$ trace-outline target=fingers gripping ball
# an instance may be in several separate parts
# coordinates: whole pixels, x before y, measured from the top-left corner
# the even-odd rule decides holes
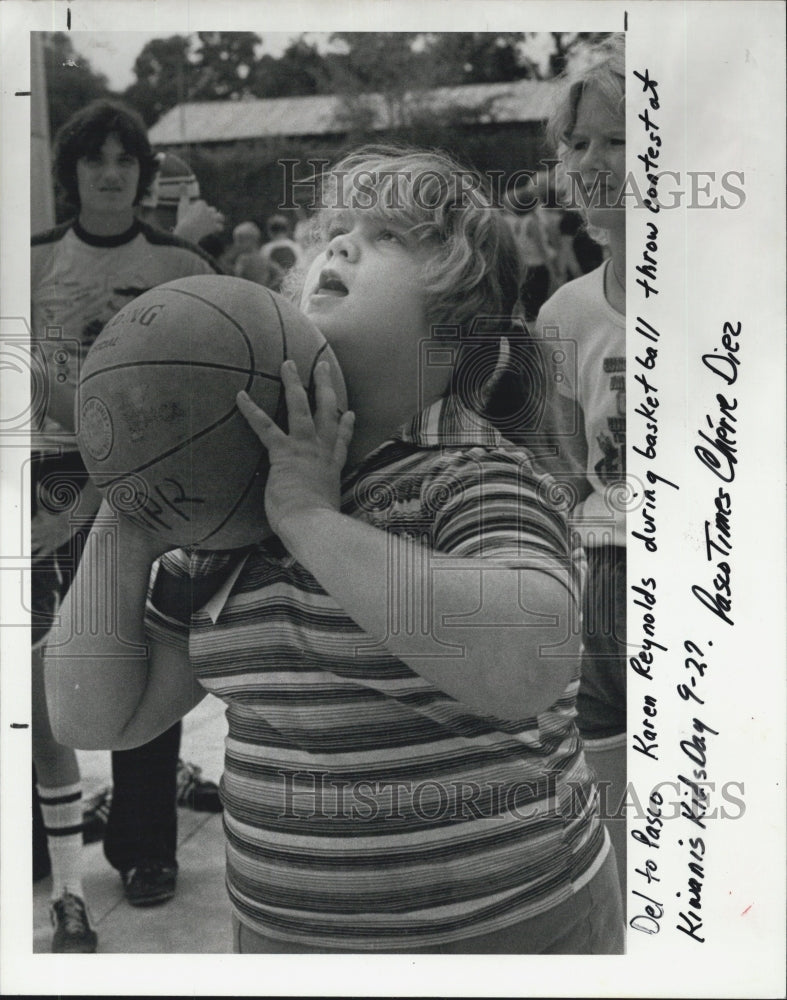
[[[255,543],[269,532],[264,515],[263,496],[268,467],[266,451],[236,406],[236,395],[241,389],[283,428],[286,422],[286,405],[280,375],[282,361],[292,359],[313,403],[315,366],[323,359],[329,363],[339,408],[346,409],[346,394],[339,366],[323,335],[292,303],[260,285],[240,279],[221,276],[197,276],[170,282],[144,293],[122,309],[107,324],[92,347],[83,366],[77,398],[77,441],[88,472],[113,508],[174,547],[233,548]]]

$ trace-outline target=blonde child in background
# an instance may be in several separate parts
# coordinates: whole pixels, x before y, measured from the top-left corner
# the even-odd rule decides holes
[[[622,198],[625,182],[625,76],[623,35],[615,35],[591,49],[580,71],[568,78],[563,95],[548,124],[548,133],[559,155],[569,200],[581,210],[591,235],[608,249],[608,257],[597,269],[563,286],[542,307],[534,329],[544,350],[546,370],[551,373],[548,430],[555,452],[546,467],[568,485],[576,500],[570,521],[587,556],[587,575],[583,591],[582,679],[577,703],[579,728],[585,742],[587,758],[597,775],[620,870],[621,884],[625,891],[626,697],[626,550],[625,517],[620,503],[625,475],[625,212]],[[568,350],[556,341],[570,342]]]

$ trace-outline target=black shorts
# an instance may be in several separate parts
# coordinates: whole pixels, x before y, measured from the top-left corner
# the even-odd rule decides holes
[[[33,561],[31,569],[31,611],[32,643],[34,647],[43,641],[54,623],[62,600],[69,588],[76,572],[91,524],[81,521],[76,527],[69,541],[54,551],[37,556]],[[31,479],[32,517],[33,523],[42,510],[56,515],[77,508],[79,497],[89,477],[78,451],[55,456],[33,452],[31,464]]]

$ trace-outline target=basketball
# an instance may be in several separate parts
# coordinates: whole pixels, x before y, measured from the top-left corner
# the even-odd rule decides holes
[[[271,533],[264,516],[263,496],[268,467],[267,452],[236,406],[236,394],[241,390],[286,430],[286,404],[280,376],[281,362],[292,358],[314,408],[314,372],[317,361],[328,360],[340,410],[346,409],[346,393],[338,362],[322,334],[291,302],[262,286],[239,278],[215,275],[183,278],[149,290],[125,306],[107,323],[88,353],[81,371],[75,411],[78,446],[91,478],[114,510],[176,547],[197,546],[207,549],[230,549],[252,544]]]

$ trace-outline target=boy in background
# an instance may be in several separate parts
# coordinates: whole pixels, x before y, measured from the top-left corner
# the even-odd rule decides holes
[[[94,952],[98,941],[85,905],[82,883],[82,790],[76,754],[53,737],[43,685],[43,649],[77,567],[89,527],[101,499],[88,477],[75,443],[74,404],[80,363],[105,324],[125,303],[158,284],[190,275],[216,273],[216,264],[196,247],[137,220],[136,207],[155,179],[157,164],[140,116],[119,102],[99,100],[83,108],[63,125],[55,141],[54,168],[56,179],[77,212],[72,220],[31,238],[31,309],[33,348],[46,374],[45,393],[37,400],[39,420],[32,442],[32,613],[33,755],[52,871],[53,952]],[[135,906],[164,902],[174,894],[176,875],[176,775],[181,725],[177,722],[146,746],[112,757],[114,791],[104,845],[106,856],[122,875],[126,897]]]

